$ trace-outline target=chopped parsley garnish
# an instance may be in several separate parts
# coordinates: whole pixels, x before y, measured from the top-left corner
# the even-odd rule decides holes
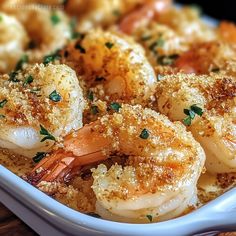
[[[161,65],[172,65],[174,62],[179,56],[178,54],[171,54],[173,55],[166,56],[164,55],[157,58],[157,63]]]
[[[37,163],[41,161],[46,155],[48,153],[44,152],[37,152],[35,156],[32,158],[35,163]]]
[[[71,19],[69,26],[70,24],[71,38],[72,39],[76,39],[80,38],[78,39],[83,39],[85,35],[85,34],[80,33],[76,31],[77,18],[76,20],[75,16],[73,19],[72,17],[72,21]]]
[[[27,63],[28,61],[28,56],[27,55],[23,55],[16,65],[15,70],[16,71],[21,70],[23,66],[23,64]]]
[[[85,34],[80,33],[75,31],[74,30],[71,34],[71,38],[74,39],[83,39],[85,35]]]
[[[0,15],[0,22],[3,21],[3,17],[4,16]]]
[[[55,53],[47,55],[43,58],[43,64],[45,65],[49,64],[49,63],[59,59],[62,57],[58,54],[58,51],[55,52]]]
[[[163,47],[165,42],[163,39],[164,38],[159,37],[161,38],[158,39],[149,46],[149,49],[152,51],[154,51],[156,47]]]
[[[28,55],[23,55],[17,63],[14,71],[13,71],[9,73],[9,78],[10,76],[9,80],[13,82],[18,82],[21,81],[16,78],[16,77],[18,74],[18,70],[21,70],[24,64],[28,62]]]
[[[199,107],[195,104],[190,107],[193,112],[194,110],[195,114],[196,114],[200,116],[204,115],[203,114],[203,109]]]
[[[94,95],[92,91],[89,91],[87,95],[87,98],[91,101],[95,100],[94,99]]]
[[[44,142],[46,140],[51,140],[56,141],[55,137],[51,134],[41,125],[40,126],[40,134],[44,136],[46,136],[39,142]]]
[[[149,135],[150,135],[148,130],[147,129],[143,129],[139,137],[143,139],[148,139]]]
[[[158,82],[162,80],[161,79],[163,78],[163,75],[158,74],[157,76],[157,80]]]
[[[91,111],[93,115],[97,115],[95,114],[99,113],[99,110],[97,106],[96,105],[92,105],[94,106],[91,106]]]
[[[151,223],[153,220],[153,219],[152,215],[146,215],[146,216]]]
[[[49,99],[55,102],[57,102],[61,101],[62,98],[60,94],[55,90],[49,95]]]
[[[79,42],[78,41],[75,45],[75,49],[77,49],[81,52],[79,53],[85,54],[86,52],[86,50],[81,46]]]
[[[19,74],[15,71],[14,71],[10,73],[9,74],[10,79],[9,80],[13,82],[18,82],[21,80],[16,79],[16,76]]]
[[[114,11],[112,12],[114,16],[115,16],[119,17],[120,15],[120,11],[118,9],[114,9],[116,10],[112,10]]]
[[[121,105],[119,103],[115,102],[114,102],[110,104],[110,108],[115,111],[118,112],[121,107]]]
[[[105,45],[108,49],[111,49],[114,45],[114,44],[110,42],[106,42]]]
[[[152,38],[152,36],[150,35],[145,35],[141,37],[142,42],[143,41],[146,41]]]
[[[190,126],[192,121],[195,117],[196,115],[201,116],[203,115],[203,109],[199,107],[195,104],[191,106],[190,109],[184,109],[184,114],[188,115],[187,116],[184,120],[183,118],[183,122],[186,126]]]
[[[6,104],[8,102],[7,99],[3,99],[5,100],[0,101],[0,108],[3,108]]]
[[[101,216],[93,212],[89,212],[91,213],[87,213],[85,214],[96,218],[101,218]]]
[[[220,68],[213,68],[211,71],[211,72],[218,73],[220,70]]]
[[[23,84],[23,86],[27,86],[25,85],[30,84],[32,83],[34,79],[32,75],[29,75],[25,80]]]
[[[54,14],[53,12],[50,18],[51,21],[53,25],[57,25],[61,20],[59,16],[54,12]]]
[[[107,80],[103,77],[97,77],[96,76],[95,81],[100,81]]]

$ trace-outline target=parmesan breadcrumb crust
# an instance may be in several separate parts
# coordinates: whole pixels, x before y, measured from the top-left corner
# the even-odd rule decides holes
[[[44,137],[39,133],[43,126],[57,140],[72,130],[82,127],[82,114],[85,104],[82,92],[75,72],[70,68],[65,65],[49,65],[38,64],[31,66],[27,66],[23,71],[19,71],[11,75],[4,75],[0,76],[0,96],[1,106],[0,110],[1,117],[0,122],[1,138],[0,136],[2,148],[19,149],[25,149],[27,155],[27,150],[38,148],[40,151],[40,147],[51,146],[53,142],[52,140],[46,140],[40,143],[40,140]],[[58,101],[52,98],[52,94],[57,94],[61,100]]]
[[[194,136],[201,144],[204,148],[207,155],[207,169],[212,172],[220,173],[225,172],[231,172],[236,170],[236,152],[235,148],[236,138],[236,116],[235,112],[236,106],[236,102],[235,98],[236,94],[236,82],[235,78],[224,74],[213,74],[207,75],[197,76],[193,74],[187,75],[181,74],[166,76],[163,79],[159,84],[157,91],[158,108],[160,112],[168,116],[172,120],[177,120],[182,121],[186,116],[183,109],[188,109],[194,104],[203,110],[203,115],[194,118],[191,125],[189,127]]]

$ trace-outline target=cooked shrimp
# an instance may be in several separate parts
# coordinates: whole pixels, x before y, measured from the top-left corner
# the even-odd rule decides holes
[[[84,36],[84,38],[70,45],[64,50],[62,54],[64,57],[62,62],[74,68],[79,75],[82,75],[87,84],[90,89],[93,88],[95,93],[97,93],[99,98],[112,101],[115,100],[121,100],[132,103],[146,103],[153,95],[157,82],[153,69],[145,57],[143,49],[129,38],[123,38],[115,33],[100,31],[102,30],[94,30]]]
[[[20,22],[16,19],[3,13],[0,13],[0,67],[0,73],[7,73],[11,71],[15,66],[23,54],[27,46],[29,40],[26,32]]]
[[[233,44],[234,44],[235,48],[236,46],[236,25],[233,23],[224,21],[220,23],[218,30],[219,34],[221,39],[228,43]]]
[[[164,66],[171,66],[174,62],[177,56],[181,54],[189,49],[189,43],[186,42],[183,37],[181,37],[169,27],[164,25],[158,24],[152,20],[149,24],[145,25],[145,27],[141,26],[136,29],[132,36],[145,48],[146,54],[149,60],[153,66],[159,65]]]
[[[81,0],[68,0],[65,5],[65,10],[70,14],[78,16],[78,28],[77,28],[79,32],[89,32],[93,28],[99,27],[106,28],[115,23],[125,14],[135,8],[139,4],[143,3],[145,0],[102,0],[96,1],[98,0],[89,0],[85,1]]]
[[[10,75],[4,75],[0,76],[0,112],[1,116],[0,123],[0,146],[11,150],[16,153],[31,157],[37,152],[47,151],[53,145],[54,141],[67,134],[73,129],[79,129],[82,125],[82,113],[84,106],[84,101],[81,89],[79,85],[78,80],[74,71],[65,65],[51,65],[45,66],[41,64],[28,67],[22,71],[14,72]]]
[[[34,183],[39,183],[43,181],[49,181],[62,180],[73,169],[78,169],[80,166],[104,160],[113,154],[126,156],[125,167],[115,164],[108,170],[104,164],[100,164],[97,169],[92,169],[94,181],[92,187],[97,199],[98,213],[103,217],[111,219],[122,217],[126,221],[148,221],[146,215],[152,215],[153,220],[164,219],[174,217],[180,214],[191,204],[191,200],[196,197],[196,183],[202,170],[205,158],[204,152],[200,145],[193,139],[192,135],[185,130],[184,126],[179,123],[172,123],[165,117],[149,109],[144,109],[140,106],[123,105],[119,112],[112,115],[106,115],[95,122],[88,125],[66,137],[63,144],[63,148],[57,150],[43,160],[35,168],[29,176],[29,180]],[[104,211],[111,214],[104,213]]]
[[[154,18],[155,16],[165,12],[170,9],[170,8],[172,4],[172,0],[149,0],[144,3],[139,9],[137,9],[130,13],[122,19],[119,26],[121,31],[125,33],[130,34],[140,25],[142,20],[144,21],[148,21]]]
[[[63,47],[71,36],[71,30],[69,24],[69,20],[63,12],[59,10],[52,10],[47,8],[43,8],[42,6],[34,4],[30,4],[18,3],[17,7],[13,7],[11,0],[3,6],[3,11],[7,12],[17,18],[23,25],[29,36],[30,40],[27,52],[30,62],[41,62],[44,56],[50,54]],[[18,10],[18,8],[22,8],[24,10]]]
[[[235,78],[223,75],[212,74],[209,76],[202,76],[178,74],[176,75],[166,76],[159,84],[157,91],[158,108],[160,112],[168,116],[171,120],[178,121],[185,119],[184,122],[189,125],[189,129],[193,134],[196,140],[200,142],[206,153],[207,158],[206,163],[207,170],[215,173],[230,172],[236,172],[236,166],[236,99],[236,85]]]
[[[185,73],[208,74],[212,72],[226,71],[230,75],[236,76],[236,51],[229,45],[222,42],[215,41],[207,42],[196,44],[188,51],[184,53],[176,60],[174,65],[180,70]]]
[[[208,25],[202,20],[198,11],[196,8],[190,7],[183,7],[179,9],[173,7],[168,11],[162,14],[157,15],[155,18],[156,22],[160,24],[164,24],[168,26],[172,29],[180,36],[184,37],[186,41],[190,43],[206,41],[209,41],[217,38],[217,35],[215,31],[215,28]]]

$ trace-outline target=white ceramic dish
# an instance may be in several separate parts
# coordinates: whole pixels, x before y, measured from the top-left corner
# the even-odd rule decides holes
[[[78,212],[69,208],[53,199],[24,181],[2,166],[0,166],[0,201],[5,205],[37,232],[41,235],[78,235],[91,236],[100,235],[129,236],[133,235],[137,236],[150,235],[172,235],[179,236],[197,234],[205,232],[228,230],[236,230],[236,188],[233,189],[197,210],[187,215],[171,220],[164,222],[148,224],[136,224],[118,223],[92,217]]]
[[[67,235],[74,235],[93,236],[97,235],[130,236],[132,235],[139,236],[159,235],[164,236],[172,235],[179,236],[198,234],[205,235],[213,235],[218,231],[230,231],[236,230],[236,188],[229,191],[218,198],[195,211],[187,215],[171,220],[165,222],[148,224],[130,224],[113,222],[95,218],[75,211],[56,201],[32,186],[2,166],[0,164],[0,201],[40,235],[60,236]],[[206,22],[210,25],[216,25],[218,22],[208,17],[203,17]]]

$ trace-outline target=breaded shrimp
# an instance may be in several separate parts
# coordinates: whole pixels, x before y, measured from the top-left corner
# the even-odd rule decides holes
[[[150,109],[144,109],[140,106],[123,105],[119,112],[112,115],[106,115],[95,122],[88,125],[66,137],[63,143],[63,147],[52,153],[38,164],[32,172],[28,175],[28,179],[31,183],[38,184],[57,180],[61,181],[73,172],[71,170],[78,170],[81,166],[107,159],[112,155],[122,155],[125,159],[124,166],[116,164],[109,169],[103,164],[98,165],[98,169],[92,169],[94,181],[92,187],[97,199],[97,211],[104,218],[109,219],[133,222],[133,221],[146,222],[148,221],[147,215],[152,215],[153,221],[172,218],[181,214],[190,205],[192,200],[196,198],[196,183],[202,170],[205,158],[204,152],[200,145],[193,139],[191,133],[187,132],[184,126],[179,123],[172,123],[165,116],[161,115]]]
[[[80,32],[89,32],[93,28],[99,27],[106,28],[115,23],[125,14],[135,8],[138,4],[142,4],[145,0],[121,0],[123,1],[117,0],[85,0],[87,1],[81,0],[68,0],[65,5],[65,9],[69,14],[74,15],[78,17],[78,25],[77,30]]]
[[[229,45],[225,43],[218,41],[212,41],[196,44],[186,52],[184,53],[175,61],[174,66],[185,73],[208,74],[212,72],[216,72],[225,71],[228,75],[236,76],[236,51]]]
[[[198,76],[191,74],[189,75],[181,74],[165,76],[159,84],[156,95],[157,95],[158,107],[159,111],[167,116],[174,121],[182,121],[187,125],[197,141],[202,145],[206,153],[206,164],[207,170],[214,173],[231,172],[236,172],[236,112],[236,83],[235,78],[224,75],[212,74],[208,76]]]
[[[186,41],[187,41],[191,43],[196,42],[209,41],[217,38],[217,35],[215,31],[215,28],[208,25],[202,20],[198,11],[196,8],[190,7],[183,7],[179,9],[173,7],[168,11],[166,13],[160,14],[155,17],[156,22],[167,25],[168,26],[172,29],[180,36],[184,37]]]
[[[29,40],[29,39],[25,30],[20,22],[16,19],[15,18],[1,12],[0,13],[0,73],[7,73],[14,69],[16,64],[20,59],[24,52],[28,44]]]
[[[80,128],[82,125],[82,114],[85,103],[83,98],[82,91],[80,87],[75,73],[72,69],[65,65],[49,65],[45,66],[36,64],[36,65],[26,67],[23,71],[14,72],[9,75],[4,75],[0,76],[0,132],[0,144],[1,148],[6,148],[11,150],[16,153],[31,157],[37,152],[47,151],[52,146],[54,142],[70,132],[71,130]]]
[[[99,30],[94,30],[86,34],[84,38],[73,43],[67,46],[62,53],[63,58],[62,62],[72,67],[78,74],[82,76],[87,85],[87,88],[92,88],[99,98],[110,101],[121,100],[130,103],[138,103],[143,104],[150,100],[153,95],[157,84],[157,80],[152,67],[147,60],[141,47],[129,38],[122,37],[112,32],[106,32]]]
[[[145,24],[155,17],[157,15],[163,14],[164,13],[170,9],[172,4],[172,0],[147,0],[142,4],[140,8],[136,9],[134,9],[134,11],[130,13],[122,19],[119,25],[120,30],[125,33],[130,34],[140,25]]]
[[[233,44],[236,50],[236,26],[235,24],[231,22],[224,21],[222,22],[221,22],[218,28],[218,32],[221,39],[226,42],[230,44]]]
[[[17,7],[13,7],[11,0],[3,5],[3,10],[9,14],[17,18],[23,25],[29,36],[30,40],[28,47],[27,53],[29,57],[29,61],[33,63],[36,62],[41,62],[44,56],[50,54],[63,47],[71,36],[71,30],[69,24],[69,20],[67,16],[61,11],[57,9],[43,8],[42,6],[35,4],[18,3]],[[22,10],[18,10],[18,8],[22,8]]]
[[[176,58],[184,52],[189,49],[189,43],[181,37],[174,31],[169,27],[165,25],[159,24],[153,21],[148,24],[144,26],[146,27],[140,26],[134,31],[132,35],[135,39],[138,42],[144,47],[147,56],[152,65],[155,66],[159,65],[162,66],[170,66],[174,63]]]

